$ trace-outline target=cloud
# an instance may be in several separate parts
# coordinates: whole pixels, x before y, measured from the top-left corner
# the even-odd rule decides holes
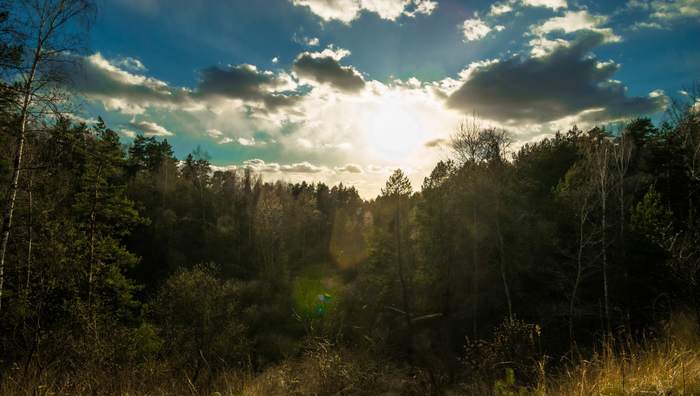
[[[281,165],[278,163],[268,163],[261,159],[255,159],[243,161],[243,167],[256,172],[265,173],[275,173],[279,172],[288,173],[318,173],[326,170],[326,168],[314,165],[306,161],[297,163]]]
[[[606,42],[616,42],[622,39],[613,33],[612,29],[599,27],[608,21],[607,16],[589,14],[587,10],[580,10],[578,11],[566,11],[563,16],[554,17],[547,20],[543,23],[532,27],[532,33],[540,37],[554,32],[567,33],[572,33],[584,30],[600,33],[604,38]]]
[[[513,8],[511,4],[507,3],[495,3],[491,5],[489,13],[490,16],[497,16],[512,12]]]
[[[700,0],[654,0],[650,1],[636,0],[629,0],[626,5],[626,10],[641,10],[647,13],[648,20],[636,22],[632,27],[633,31],[646,28],[655,29],[670,28],[673,24],[690,19],[700,19]]]
[[[639,21],[641,22],[637,22],[632,26],[632,30],[651,29],[664,29],[663,25],[657,22]]]
[[[525,6],[536,7],[542,7],[549,8],[553,10],[559,10],[557,9],[567,8],[567,0],[522,0],[522,4]]]
[[[339,50],[327,49],[322,52],[311,53],[305,52],[297,56],[293,64],[293,69],[296,74],[303,78],[309,79],[321,84],[327,84],[340,90],[346,92],[357,92],[364,88],[365,82],[362,76],[356,69],[351,66],[342,66],[339,61],[350,52],[346,50],[338,49]]]
[[[429,0],[291,0],[292,4],[296,6],[306,7],[313,13],[325,21],[337,20],[344,23],[348,24],[357,18],[364,11],[374,13],[383,19],[394,21],[401,16],[414,17],[419,14],[423,14],[430,15],[437,7],[437,1]]]
[[[255,172],[266,173],[274,173],[280,171],[280,165],[277,163],[267,163],[261,159],[252,159],[243,161],[243,168],[249,169]]]
[[[291,40],[296,43],[308,46],[310,47],[317,46],[320,44],[320,40],[316,37],[299,36],[295,32]]]
[[[92,117],[84,117],[80,115],[76,114],[71,114],[70,117],[74,122],[79,123],[83,123],[87,125],[91,125],[99,123],[97,119]]]
[[[504,60],[473,65],[462,73],[464,80],[461,86],[448,97],[447,105],[468,115],[475,113],[484,118],[510,124],[526,122],[543,123],[586,112],[582,117],[591,121],[601,121],[654,113],[665,108],[666,96],[630,97],[626,96],[626,87],[611,78],[620,66],[613,62],[600,62],[590,55],[590,51],[605,40],[603,34],[591,32],[581,36],[568,46],[559,46],[546,56],[525,58],[518,56]]]
[[[111,63],[98,52],[86,57],[70,56],[64,64],[64,73],[70,77],[70,87],[77,92],[95,100],[100,100],[107,110],[117,110],[127,114],[141,114],[145,111],[145,107],[153,106],[166,107],[183,106],[189,101],[189,91],[184,89],[174,89],[161,80],[129,72]]]
[[[137,72],[128,71],[96,55],[83,61],[91,67],[92,77],[107,80],[89,88],[89,99],[138,107],[153,117],[171,115],[183,131],[224,145],[218,150],[262,150],[263,143],[275,148],[263,155],[274,155],[277,163],[254,159],[233,166],[253,169],[270,178],[351,182],[370,194],[379,190],[391,168],[412,166],[418,182],[444,153],[437,148],[464,115],[474,111],[497,126],[509,127],[522,140],[551,132],[583,120],[591,123],[634,114],[649,113],[663,106],[666,97],[659,92],[649,97],[627,97],[623,84],[612,79],[619,64],[597,61],[589,52],[604,41],[600,32],[582,30],[566,40],[558,38],[556,30],[538,37],[551,48],[538,58],[523,55],[512,59],[490,60],[474,63],[457,76],[429,82],[413,78],[383,82],[370,79],[345,62],[350,51],[332,47],[316,52],[305,52],[297,56],[288,70],[266,71],[252,65],[211,66],[200,73],[198,83],[191,88],[179,88]],[[134,125],[124,125],[134,133],[164,133],[157,128],[133,121]],[[268,107],[277,96],[282,101],[295,98],[289,106]],[[122,107],[128,112],[137,108]]]
[[[168,136],[172,136],[175,134],[158,124],[154,122],[146,121],[132,121],[128,124],[132,127],[142,132],[144,136],[156,136],[161,137]]]
[[[127,138],[135,138],[137,134],[133,131],[125,128],[122,128],[117,131],[117,132],[121,135]]]
[[[446,140],[442,138],[435,138],[437,139],[432,139],[424,143],[424,146],[428,148],[436,148],[441,146],[445,144]]]
[[[208,129],[207,132],[208,135],[213,138],[221,137],[223,134],[223,132],[217,129],[213,128],[212,129]]]
[[[247,110],[253,110],[265,113],[273,113],[285,108],[293,107],[300,99],[300,95],[296,92],[297,84],[289,74],[283,72],[259,71],[256,66],[245,64],[225,67],[213,66],[200,71],[198,84],[195,89],[174,87],[163,81],[121,68],[113,61],[108,61],[99,53],[84,57],[71,56],[65,64],[64,73],[71,77],[70,86],[76,94],[82,95],[88,99],[101,102],[107,110],[133,115],[143,114],[147,108],[160,108],[174,110],[200,110],[205,108],[220,107],[222,103],[230,107],[240,107],[247,106]]]
[[[262,103],[269,110],[274,111],[280,108],[294,105],[300,98],[296,95],[289,95],[284,92],[294,89],[296,85],[287,74],[278,74],[268,71],[259,71],[254,65],[245,64],[223,68],[216,66],[209,67],[201,71],[197,94],[203,97],[216,97],[228,99],[237,99]]]
[[[501,31],[505,29],[505,27],[501,25],[496,25],[493,29],[478,17],[472,19],[468,19],[464,21],[461,27],[462,32],[464,36],[464,41],[476,41],[481,39],[488,35],[492,30]]]
[[[266,141],[259,141],[254,138],[247,138],[239,137],[237,140],[238,144],[242,146],[248,146],[250,147],[255,146],[266,145]]]
[[[250,147],[264,145],[268,142],[263,141],[259,141],[252,137],[249,138],[241,137],[236,138],[228,136],[224,136],[224,133],[218,129],[212,128],[207,130],[207,135],[212,138],[217,139],[217,144],[227,144],[235,142],[242,146]]]
[[[656,19],[669,21],[688,18],[696,18],[700,17],[700,0],[674,0],[672,1],[660,0],[650,2],[650,7],[652,12],[651,16]]]
[[[556,11],[562,9],[566,9],[568,5],[566,0],[507,0],[498,2],[492,4],[489,9],[488,16],[497,17],[515,11],[520,7],[535,7],[546,8]]]
[[[116,59],[111,63],[117,66],[127,70],[140,72],[147,70],[143,63],[138,59],[130,57],[124,57]]]
[[[356,164],[349,163],[344,166],[340,167],[336,167],[335,170],[336,172],[340,172],[355,173],[359,174],[360,173],[364,173],[364,172],[361,166]]]
[[[317,173],[323,171],[325,168],[313,165],[308,162],[302,162],[300,163],[296,163],[289,165],[283,165],[279,168],[282,172],[291,173]]]

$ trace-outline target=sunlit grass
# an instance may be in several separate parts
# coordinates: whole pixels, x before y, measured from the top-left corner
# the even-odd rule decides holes
[[[696,322],[686,315],[677,315],[664,326],[664,335],[658,339],[652,340],[616,342],[608,341],[589,359],[579,358],[565,370],[564,375],[554,380],[549,387],[549,394],[581,395],[700,395],[700,336]]]

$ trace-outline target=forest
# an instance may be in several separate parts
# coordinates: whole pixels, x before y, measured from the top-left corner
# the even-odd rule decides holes
[[[61,106],[62,91],[49,69],[61,54],[51,40],[63,21],[85,13],[87,2],[70,1],[25,43],[30,49],[4,41],[0,53],[4,78],[0,93],[0,179],[3,209],[0,261],[0,395],[113,394],[273,395],[284,394],[622,395],[627,394],[700,395],[700,113],[694,100],[674,104],[660,121],[643,118],[583,130],[576,127],[515,149],[513,134],[466,120],[456,127],[449,142],[451,159],[439,162],[420,186],[412,186],[402,169],[394,170],[378,197],[365,201],[352,186],[265,181],[251,169],[215,170],[203,149],[177,159],[167,139],[139,135],[127,143],[102,120],[88,125]],[[4,29],[9,12],[0,14]]]

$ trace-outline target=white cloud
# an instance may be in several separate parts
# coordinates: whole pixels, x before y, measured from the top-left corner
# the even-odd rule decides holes
[[[307,161],[289,164],[280,164],[275,162],[269,163],[261,159],[256,158],[244,161],[242,167],[250,169],[256,172],[265,173],[275,173],[279,172],[288,173],[319,173],[327,170],[327,168],[311,164]]]
[[[137,134],[133,131],[125,128],[122,128],[117,131],[120,135],[121,135],[128,138],[135,138]]]
[[[125,57],[116,59],[112,62],[117,66],[125,69],[139,72],[147,70],[143,63],[138,59],[130,57]]]
[[[131,121],[130,124],[132,127],[142,132],[144,136],[156,136],[160,137],[169,136],[173,136],[174,134],[162,126],[154,122],[148,121]]]
[[[238,143],[243,146],[250,146],[263,145],[266,143],[264,142],[259,142],[258,140],[257,142],[255,138],[247,138],[239,137],[237,140]]]
[[[223,134],[223,132],[217,129],[213,128],[207,130],[207,134],[211,137],[214,138],[221,137]]]
[[[557,9],[567,8],[567,0],[522,0],[522,4],[526,6],[535,7],[542,7],[549,8],[553,10],[559,10]]]
[[[497,16],[512,12],[513,8],[511,4],[507,3],[495,3],[491,5],[489,13],[490,16]]]
[[[664,26],[658,22],[641,21],[633,24],[632,29],[632,30],[651,29],[664,29]]]
[[[607,16],[590,14],[585,10],[567,11],[561,16],[553,17],[540,24],[531,26],[529,35],[534,36],[529,42],[531,49],[531,55],[540,57],[549,54],[558,47],[564,47],[569,46],[570,42],[560,37],[550,38],[554,35],[570,34],[582,31],[594,32],[601,35],[604,43],[618,42],[622,40],[611,28],[601,27],[609,21]]]
[[[73,121],[79,123],[83,123],[87,125],[92,125],[97,123],[99,121],[95,118],[91,117],[84,117],[80,115],[76,114],[71,114],[70,117]]]
[[[280,166],[280,171],[288,173],[315,173],[322,172],[325,168],[313,165],[310,163],[305,161],[305,162],[291,164],[289,165],[284,165]]]
[[[320,43],[320,39],[316,37],[314,37],[302,36],[296,33],[294,33],[292,37],[292,41],[298,44],[310,47],[318,46]]]
[[[437,1],[429,0],[291,0],[292,4],[296,6],[308,7],[310,11],[325,21],[337,20],[344,23],[349,23],[356,19],[364,11],[377,14],[380,18],[393,21],[397,19],[401,16],[414,17],[419,14],[423,14],[430,15],[437,7]]]
[[[318,38],[314,37],[308,38],[310,37],[305,37],[304,40],[304,44],[308,45],[309,46],[318,46],[320,42],[320,41]]]
[[[125,70],[107,60],[99,52],[89,56],[72,58],[76,62],[67,62],[63,65],[69,69],[65,71],[71,76],[71,88],[89,99],[97,100],[103,103],[107,110],[113,110],[132,115],[143,114],[146,108],[155,106],[164,108],[187,107],[190,102],[188,89],[174,89],[163,81]]]
[[[700,0],[675,0],[671,1],[661,0],[651,1],[650,5],[652,12],[651,16],[654,18],[668,21],[687,18],[696,18],[700,17]]]
[[[499,25],[495,26],[493,29],[484,22],[484,21],[477,17],[465,20],[462,25],[461,28],[464,37],[464,41],[476,41],[481,39],[488,35],[492,30],[500,31],[504,30],[505,26]]]
[[[626,9],[636,11],[640,10],[645,12],[647,20],[635,22],[632,27],[633,30],[648,29],[661,29],[670,28],[676,23],[691,19],[700,20],[700,0],[653,0],[649,1],[637,0],[629,0],[626,5]]]

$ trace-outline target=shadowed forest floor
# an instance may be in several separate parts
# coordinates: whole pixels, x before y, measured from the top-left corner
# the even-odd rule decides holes
[[[38,377],[33,376],[34,369],[29,367],[26,377],[21,367],[12,368],[0,386],[0,393],[4,395],[105,394],[138,395],[168,395],[173,394],[251,396],[276,395],[424,395],[428,394],[509,396],[516,395],[700,395],[700,339],[695,322],[685,315],[675,315],[671,320],[664,323],[656,336],[637,341],[626,338],[610,341],[591,352],[569,355],[555,363],[545,357],[531,363],[536,375],[527,381],[516,379],[512,370],[495,368],[473,374],[466,366],[450,384],[447,378],[431,378],[427,369],[413,369],[399,362],[377,359],[367,352],[338,347],[320,339],[310,340],[302,356],[285,360],[257,374],[238,370],[221,372],[210,378],[206,387],[195,386],[187,375],[177,376],[157,362],[149,362],[129,372],[79,372],[71,373],[46,371]]]

